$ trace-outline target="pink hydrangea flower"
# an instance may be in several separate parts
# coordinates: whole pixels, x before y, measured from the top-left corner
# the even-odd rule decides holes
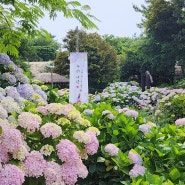
[[[33,132],[34,132],[39,129],[40,125],[42,120],[40,116],[36,114],[34,114],[30,112],[22,112],[18,117],[18,122],[20,126],[26,129],[27,129],[27,131],[32,133]]]
[[[60,136],[61,134],[62,136],[62,131],[61,127],[57,125],[54,123],[45,123],[40,129],[41,132],[44,136],[46,138],[50,137],[50,136],[54,139]]]
[[[1,125],[2,128],[1,143],[4,148],[7,151],[11,153],[16,153],[21,147],[23,145],[21,132],[18,130],[14,128],[8,126],[4,124]]]
[[[145,167],[138,164],[135,164],[131,170],[130,169],[129,175],[132,177],[136,177],[140,175],[142,175],[143,176],[145,172],[146,167],[145,169]]]
[[[113,144],[109,143],[111,144],[107,144],[104,149],[106,153],[107,152],[109,155],[113,156],[117,156],[118,154],[119,148]]]
[[[47,162],[46,168],[45,168],[44,172],[44,176],[46,181],[46,185],[56,184],[59,185],[65,185],[65,184],[62,178],[61,167],[62,166],[57,163],[52,161],[51,162]]]
[[[47,115],[48,114],[47,110],[45,106],[38,106],[37,109],[37,111],[41,113],[43,115]]]
[[[46,161],[45,161],[43,156],[40,152],[36,151],[32,151],[32,152],[28,154],[24,163],[24,165],[26,172],[26,176],[31,177],[37,177],[42,176],[43,173],[46,167]]]
[[[91,137],[91,142],[85,145],[85,149],[88,154],[92,155],[96,153],[98,149],[99,145],[99,143],[95,133],[91,131],[87,131],[86,133],[88,133]]]
[[[141,165],[142,163],[143,162],[141,157],[139,157],[141,156],[136,153],[131,151],[129,151],[128,158],[132,160],[132,163]]]
[[[73,105],[69,104],[64,105],[59,103],[51,103],[45,106],[45,107],[49,113],[60,115],[62,114],[67,116],[69,111],[74,108]]]
[[[129,110],[125,112],[125,115],[130,116],[134,118],[137,118],[138,116],[138,112],[134,110]]]
[[[175,125],[180,126],[185,126],[185,118],[180,118],[175,121]]]
[[[4,149],[4,147],[1,143],[0,145],[0,164],[2,162],[3,163],[7,163],[9,160],[9,156],[7,151],[5,147]]]
[[[107,117],[112,120],[116,118],[115,117],[111,112],[110,115],[109,113]]]
[[[1,167],[0,174],[0,184],[3,185],[22,185],[25,180],[24,178],[24,174],[23,171],[20,170],[17,166],[9,164],[5,164],[3,167],[2,169]]]
[[[139,130],[143,132],[144,133],[148,133],[152,127],[151,125],[147,124],[143,124],[139,126]]]
[[[76,167],[78,168],[78,177],[83,178],[83,179],[87,177],[88,173],[87,167],[83,164],[81,160],[77,163]]]
[[[78,172],[78,168],[74,165],[67,163],[63,163],[65,164],[62,164],[61,168],[61,172],[63,180],[64,180],[65,184],[70,185],[75,185],[77,181],[78,175],[77,177]]]
[[[74,143],[69,140],[65,139],[61,140],[60,140],[59,144],[56,145],[57,151],[57,152],[59,159],[62,159],[60,160],[66,162],[70,163],[73,163],[79,160],[80,159],[80,155],[79,157],[77,146]]]

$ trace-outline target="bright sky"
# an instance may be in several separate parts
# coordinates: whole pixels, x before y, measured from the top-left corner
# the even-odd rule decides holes
[[[91,9],[90,13],[97,17],[101,22],[94,21],[96,22],[94,23],[98,26],[99,30],[93,30],[90,32],[96,32],[101,35],[108,34],[113,34],[114,36],[123,37],[130,37],[135,36],[133,35],[139,36],[142,31],[141,29],[137,27],[137,24],[141,23],[141,20],[142,16],[139,12],[135,12],[133,8],[133,4],[136,5],[141,6],[141,4],[145,4],[145,0],[89,0],[77,0],[83,5],[87,4],[90,5]],[[56,38],[60,43],[64,37],[65,37],[67,32],[72,29],[74,29],[78,26],[79,29],[83,29],[83,28],[78,21],[71,19],[67,19],[63,18],[62,14],[58,14],[58,16],[54,21],[50,20],[49,19],[47,15],[43,20],[40,21],[40,27],[41,27],[47,30],[51,34],[56,36]]]

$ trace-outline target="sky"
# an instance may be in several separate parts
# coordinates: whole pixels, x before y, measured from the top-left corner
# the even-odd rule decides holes
[[[137,24],[141,23],[142,15],[141,13],[137,12],[133,9],[133,4],[139,6],[140,8],[141,4],[145,4],[145,0],[89,0],[77,0],[83,5],[88,4],[91,8],[91,9],[90,13],[96,17],[100,20],[100,22],[96,21],[93,22],[98,26],[99,30],[85,30],[88,32],[96,32],[101,35],[110,34],[114,35],[116,37],[129,37],[138,36],[142,33],[141,29],[137,27]],[[47,15],[41,20],[39,25],[41,29],[42,28],[46,29],[51,34],[56,36],[55,38],[58,42],[62,42],[62,40],[66,35],[69,30],[74,29],[78,26],[78,29],[84,29],[79,22],[73,19],[67,19],[63,17],[62,13],[60,13],[54,21],[49,19],[49,16]]]

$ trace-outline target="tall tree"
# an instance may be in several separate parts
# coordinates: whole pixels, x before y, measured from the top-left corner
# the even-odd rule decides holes
[[[117,56],[115,48],[111,46],[105,41],[101,37],[101,36],[96,33],[91,33],[89,34],[84,31],[80,30],[79,33],[79,51],[88,53],[88,60],[89,88],[91,93],[93,93],[96,91],[100,91],[104,88],[110,83],[118,79],[119,73],[118,75],[117,60]],[[73,52],[76,51],[76,34],[74,30],[72,30],[67,33],[67,35],[64,39],[64,48],[66,48],[69,52]],[[67,60],[65,61],[61,61],[61,65],[62,65],[70,62]],[[65,74],[65,70],[61,73]],[[57,67],[58,72],[60,71],[60,67],[59,70]]]
[[[174,0],[146,0],[147,6],[142,6],[141,8],[135,7],[136,11],[142,12],[144,18],[140,26],[145,28],[146,40],[143,46],[141,51],[143,54],[143,58],[145,58],[146,62],[152,69],[154,76],[154,80],[156,84],[167,83],[172,83],[174,76],[174,66],[178,57],[179,50],[177,46],[179,46],[179,42],[174,41],[178,34],[184,32],[185,22],[180,21],[178,20],[182,20],[182,16],[184,11],[182,5],[184,8],[184,3],[180,0],[180,5]],[[180,50],[185,47],[180,46]]]
[[[18,56],[18,51],[17,49],[20,45],[20,38],[28,37],[38,35],[46,35],[46,31],[37,29],[39,19],[44,17],[44,11],[49,12],[50,18],[53,19],[56,17],[58,12],[62,12],[64,17],[69,18],[74,18],[78,20],[85,28],[98,28],[92,21],[96,18],[87,12],[91,9],[87,4],[83,6],[77,1],[70,1],[68,2],[64,0],[55,0],[51,1],[45,0],[40,1],[40,0],[0,0],[0,52],[7,53]]]

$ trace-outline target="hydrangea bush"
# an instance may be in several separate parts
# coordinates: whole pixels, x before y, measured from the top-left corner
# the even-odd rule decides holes
[[[76,183],[79,178],[86,178],[88,174],[88,170],[82,161],[88,158],[88,155],[93,155],[97,152],[99,145],[97,137],[99,130],[91,126],[91,124],[88,120],[83,118],[81,114],[72,104],[50,103],[47,102],[47,94],[43,91],[45,86],[40,86],[36,84],[30,84],[29,81],[10,81],[12,78],[4,78],[0,80],[4,85],[0,90],[0,144],[0,184],[18,185],[27,184],[44,184],[49,185],[53,184],[62,185],[72,185]],[[16,77],[19,72],[21,72],[6,55],[0,54],[1,71],[15,68],[16,71],[13,70],[9,72]],[[7,80],[7,84],[3,82]]]
[[[68,103],[69,90],[51,89],[39,82],[30,83],[28,79],[18,67],[11,61],[7,55],[0,54],[0,66],[1,76],[0,81],[2,85],[0,91],[0,184],[19,185],[46,185],[70,185],[79,184],[118,185],[122,184],[133,185],[143,184],[172,185],[184,185],[185,166],[184,162],[185,150],[185,139],[184,92],[182,89],[152,88],[142,93],[137,83],[133,82],[118,82],[111,84],[101,93],[94,95],[89,95],[90,104],[72,104]],[[141,116],[142,111],[148,111],[154,118],[155,122],[151,122],[149,117]]]
[[[156,108],[161,99],[164,98],[172,93],[177,93],[175,94],[184,93],[185,95],[185,91],[182,89],[175,89],[171,90],[167,88],[161,88],[153,87],[143,92],[142,92],[140,87],[139,87],[138,83],[134,82],[130,81],[132,82],[119,82],[111,83],[108,87],[103,90],[103,92],[92,96],[91,101],[94,102],[107,102],[111,104],[112,106],[116,106],[123,107],[123,108],[128,107],[138,109],[142,109],[140,110],[145,111],[147,110],[152,111],[156,110]]]
[[[96,183],[96,178],[98,178],[100,184],[137,184],[141,183],[152,184],[183,184],[184,173],[185,173],[183,156],[185,156],[185,146],[184,148],[185,134],[184,119],[179,119],[171,125],[167,123],[164,125],[158,125],[158,123],[154,123],[140,116],[140,115],[137,111],[126,108],[116,108],[105,102],[103,103],[84,105],[78,105],[78,109],[82,111],[84,116],[96,127],[100,130],[100,134],[98,138],[101,147],[95,155],[87,161],[90,173],[88,177],[82,181],[80,179],[80,184]]]
[[[173,124],[177,119],[184,118],[185,116],[185,90],[179,89],[175,89],[171,91],[171,93],[166,96],[160,100],[160,101],[155,112],[156,120],[159,122],[157,123],[164,124],[169,123]]]

